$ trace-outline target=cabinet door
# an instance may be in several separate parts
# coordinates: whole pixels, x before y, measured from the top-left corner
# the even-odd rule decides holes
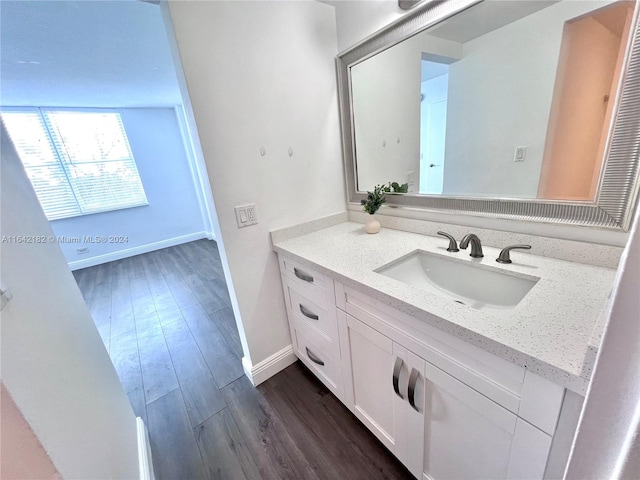
[[[386,447],[402,460],[406,450],[407,433],[405,426],[406,418],[402,415],[407,391],[408,374],[406,351],[396,348],[390,339],[368,326],[348,315],[341,314],[340,318],[341,330],[341,342],[344,365],[343,369],[346,373],[345,384],[345,398],[347,405],[352,411],[378,438]]]
[[[406,456],[402,461],[410,472],[417,478],[421,478],[423,474],[425,409],[425,389],[426,385],[425,378],[426,361],[411,351],[407,351],[408,370],[409,374],[407,392],[407,401],[404,407],[406,419],[407,439]]]
[[[424,458],[423,480],[470,479],[542,478],[551,439],[541,431],[521,420],[515,415],[431,364],[427,363],[425,371]]]

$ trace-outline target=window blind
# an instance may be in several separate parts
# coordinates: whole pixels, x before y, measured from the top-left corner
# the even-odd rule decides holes
[[[68,110],[34,109],[33,110],[3,111],[1,115],[47,216],[51,220],[149,204],[126,135],[120,114],[116,112],[103,112]]]

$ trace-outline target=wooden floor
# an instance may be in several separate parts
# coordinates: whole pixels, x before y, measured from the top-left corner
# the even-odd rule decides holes
[[[74,275],[92,313],[94,320],[136,414],[144,419],[149,432],[156,478],[176,480],[205,479],[396,479],[412,477],[357,419],[311,374],[298,362],[255,389],[244,375],[241,364],[242,351],[215,241],[202,240],[76,271]]]

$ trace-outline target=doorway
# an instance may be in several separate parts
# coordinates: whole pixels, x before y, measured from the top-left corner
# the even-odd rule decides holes
[[[135,166],[144,190],[136,204],[103,209],[99,213],[82,209],[85,204],[48,218],[136,415],[143,419],[150,434],[154,462],[176,457],[180,453],[169,451],[178,437],[195,442],[195,428],[227,407],[220,390],[244,376],[241,360],[244,355],[223,268],[224,252],[213,223],[218,222],[197,138],[188,110],[160,5],[144,2],[2,2],[2,108],[36,110],[47,148],[32,148],[43,153],[61,175],[39,177],[45,183],[42,196],[65,176],[74,193],[68,195],[71,205],[82,195],[84,183],[74,176],[76,160],[96,167],[82,169],[86,177],[89,171],[110,171],[115,178],[130,175],[131,170],[114,172],[113,142],[97,142],[92,155],[76,159],[71,153],[84,156],[85,148],[72,152],[64,135],[53,135],[55,111],[101,110],[110,118],[118,118],[119,144],[128,143],[129,162]],[[185,455],[199,455],[197,446]],[[45,156],[35,153],[36,164]],[[121,189],[123,198],[132,192]],[[170,478],[167,470],[159,478]]]
[[[449,69],[449,65],[443,63],[422,59],[421,66],[421,95],[420,118],[420,183],[419,194],[441,194],[443,189],[445,158],[446,125]]]

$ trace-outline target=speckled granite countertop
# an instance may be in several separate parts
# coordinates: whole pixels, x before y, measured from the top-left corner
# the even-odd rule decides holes
[[[513,362],[578,393],[585,394],[592,368],[595,356],[588,354],[588,347],[598,322],[613,284],[614,270],[511,251],[512,264],[502,265],[495,261],[500,249],[484,246],[484,259],[471,259],[468,249],[455,253],[447,252],[448,241],[443,238],[387,229],[375,235],[368,235],[361,224],[347,222],[311,233],[274,243],[275,251],[289,256],[344,284],[503,358]],[[422,250],[469,262],[479,263],[491,269],[510,272],[514,274],[539,277],[539,281],[514,309],[499,311],[481,311],[454,302],[449,298],[422,290],[374,272],[378,268],[416,250]]]

